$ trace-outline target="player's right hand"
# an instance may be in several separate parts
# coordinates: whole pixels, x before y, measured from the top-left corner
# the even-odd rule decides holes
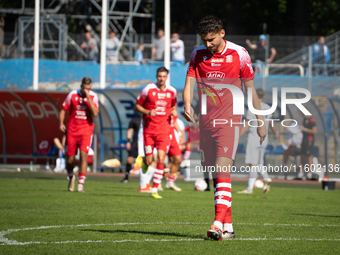
[[[259,135],[260,139],[260,145],[262,145],[262,143],[265,139],[267,134],[267,130],[265,126],[266,125],[262,125],[262,126],[257,127],[257,134]]]
[[[156,110],[154,109],[150,111],[149,114],[150,117],[154,117],[156,114]]]
[[[66,131],[66,126],[64,124],[60,124],[60,127],[59,128],[61,132],[65,133]]]

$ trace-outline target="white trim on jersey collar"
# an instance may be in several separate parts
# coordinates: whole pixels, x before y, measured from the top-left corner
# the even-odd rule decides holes
[[[228,41],[224,40],[225,42],[225,46],[222,52],[221,51],[221,55],[222,55],[226,52],[228,47],[227,46],[227,42]]]

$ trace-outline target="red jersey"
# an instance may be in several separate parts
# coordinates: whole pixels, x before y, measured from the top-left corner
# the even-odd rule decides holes
[[[159,89],[156,84],[152,83],[143,88],[140,94],[137,98],[136,102],[148,110],[156,109],[156,114],[153,118],[148,115],[143,115],[143,122],[144,132],[160,133],[164,133],[165,129],[168,134],[170,130],[171,109],[177,102],[177,90],[168,84],[163,91]]]
[[[68,124],[67,128],[67,132],[71,132],[73,134],[84,134],[84,132],[91,134],[93,133],[94,125],[93,119],[89,103],[86,96],[82,96],[80,90],[72,90],[68,95],[65,100],[63,104],[63,108],[65,111],[69,110]],[[99,104],[97,94],[90,90],[90,95],[93,102],[95,106],[99,109]]]
[[[189,68],[186,76],[196,78],[197,83],[200,106],[202,103],[201,98],[203,94],[207,94],[205,90],[209,91],[213,98],[209,95],[207,95],[207,115],[200,115],[200,122],[206,128],[211,127],[211,121],[214,119],[228,119],[234,117],[233,112],[233,99],[232,94],[229,89],[215,86],[219,84],[236,86],[238,88],[242,91],[242,81],[250,80],[254,78],[254,74],[249,54],[244,48],[229,41],[225,41],[225,46],[222,52],[218,53],[209,51],[204,45],[196,48],[191,55]],[[240,117],[235,119],[240,119]]]

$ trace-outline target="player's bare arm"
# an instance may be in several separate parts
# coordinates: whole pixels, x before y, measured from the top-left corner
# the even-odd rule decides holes
[[[64,123],[66,112],[64,109],[62,109],[59,114],[59,128],[61,132],[65,133],[66,131],[66,127]]]
[[[242,136],[248,131],[249,127],[249,125],[248,121],[245,121],[245,123],[244,128],[243,126],[241,132],[240,136]]]
[[[136,111],[144,115],[149,115],[150,117],[154,117],[156,115],[156,111],[155,109],[149,110],[146,109],[141,105],[137,103],[136,102],[134,109]]]
[[[187,121],[195,123],[194,115],[194,111],[191,106],[192,98],[193,100],[194,88],[196,83],[196,79],[192,77],[187,76],[186,79],[185,86],[183,91],[183,95],[184,109],[185,110],[184,115]]]
[[[255,89],[253,80],[252,79],[244,82],[246,89],[247,92],[249,87],[250,88],[252,89],[252,99],[253,105],[256,110],[261,110],[261,108],[259,100]],[[265,139],[267,132],[266,126],[264,124],[264,117],[261,115],[256,115],[257,120],[260,122],[262,121],[263,125],[258,127],[257,130],[257,132],[260,138],[260,144],[262,144],[262,143]]]
[[[131,148],[131,145],[130,140],[132,136],[133,132],[133,128],[129,128],[127,131],[126,140],[127,138],[126,146],[126,150],[129,152]]]
[[[271,118],[270,127],[271,129],[274,134],[274,138],[277,139],[279,137],[279,133],[276,129],[275,124],[272,124],[273,122]]]

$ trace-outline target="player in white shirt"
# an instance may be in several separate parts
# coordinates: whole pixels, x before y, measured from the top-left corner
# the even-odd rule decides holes
[[[258,172],[260,172],[264,180],[263,192],[266,193],[270,190],[270,183],[273,181],[269,177],[267,172],[263,170],[262,166],[264,163],[264,158],[265,152],[268,142],[268,135],[260,146],[259,138],[257,132],[257,123],[255,114],[248,110],[246,118],[245,124],[241,131],[241,136],[249,130],[248,134],[246,152],[245,163],[250,164],[250,169],[247,189],[237,192],[243,194],[252,194]],[[275,140],[278,136],[278,133],[275,128],[275,126],[272,121],[268,121],[272,118],[272,114],[264,116],[267,131],[269,126],[272,130],[274,134]],[[261,110],[266,110],[270,109],[270,106],[262,101],[265,93],[262,89],[257,89],[256,91],[260,102]],[[254,120],[252,121],[249,123],[250,120]]]

